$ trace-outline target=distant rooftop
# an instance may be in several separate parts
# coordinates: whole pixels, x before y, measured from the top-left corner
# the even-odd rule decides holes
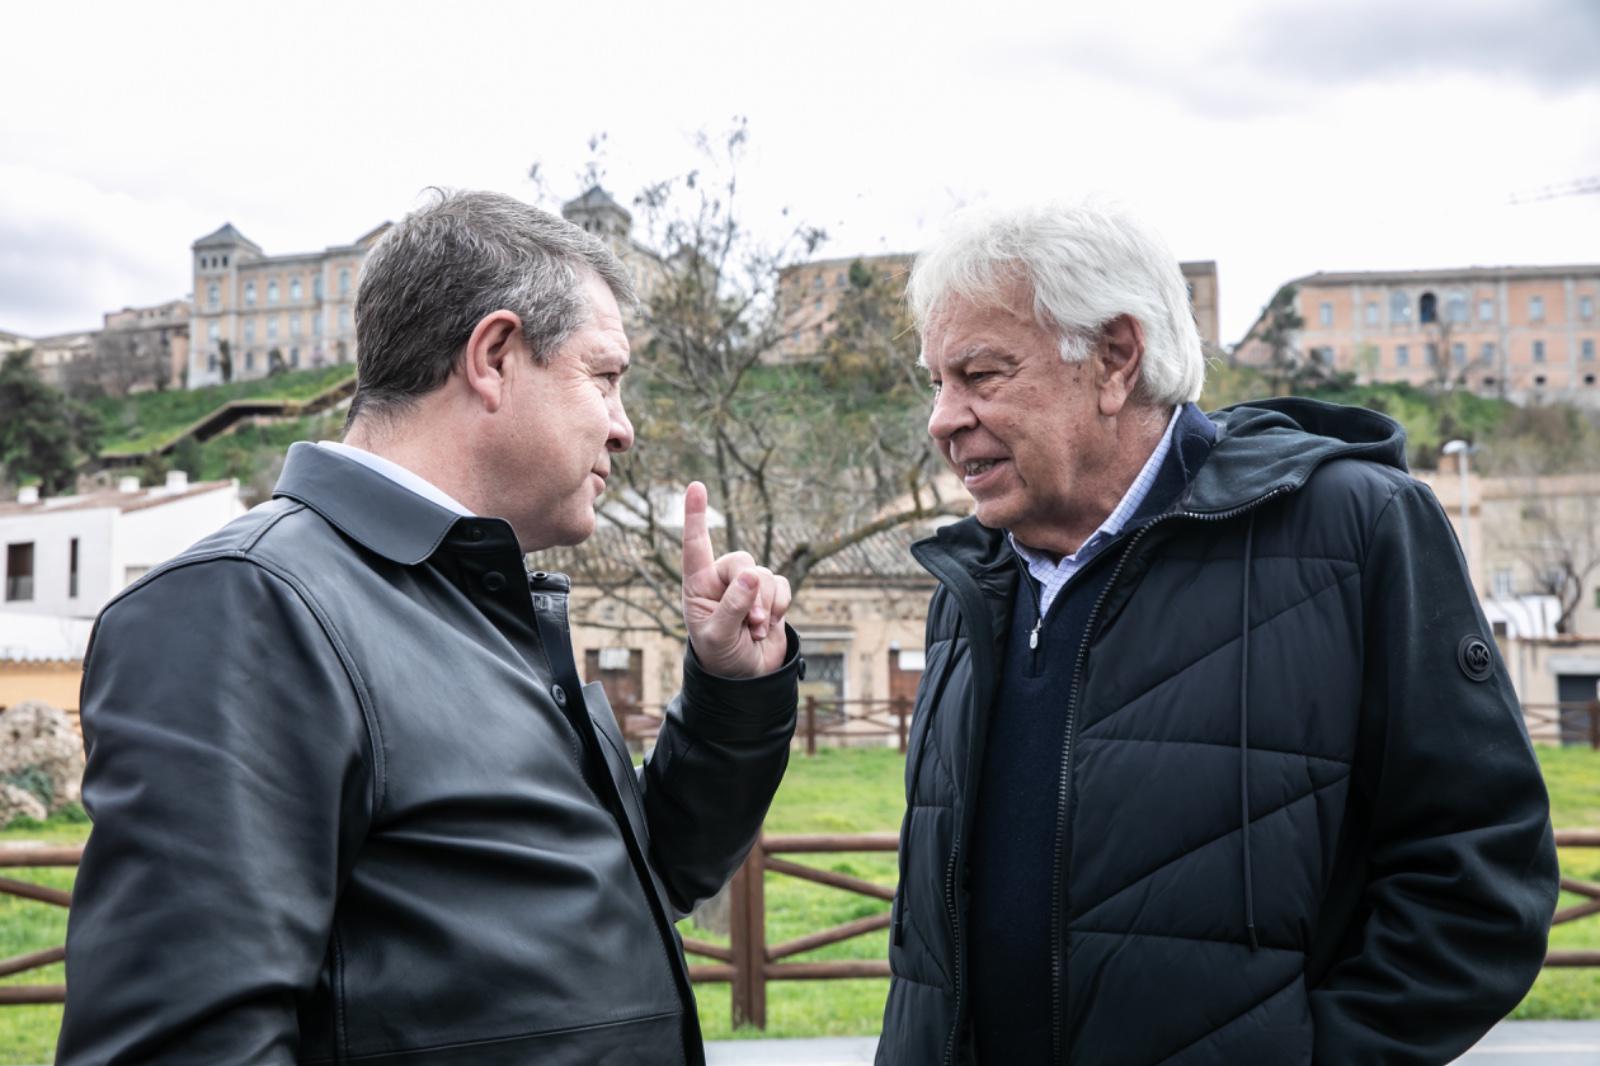
[[[135,490],[126,492],[111,488],[84,494],[32,498],[30,502],[20,502],[15,496],[0,502],[0,519],[24,516],[104,509],[115,509],[123,513],[135,512],[235,486],[231,479],[174,485],[142,486]]]
[[[1362,283],[1383,284],[1387,283],[1400,284],[1426,282],[1453,282],[1555,278],[1577,275],[1600,275],[1600,263],[1539,266],[1476,266],[1449,268],[1372,271],[1318,272],[1295,279],[1291,284],[1343,284]]]

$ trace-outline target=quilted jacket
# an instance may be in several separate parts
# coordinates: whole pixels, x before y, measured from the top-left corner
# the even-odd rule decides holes
[[[1053,1061],[1077,1064],[1418,1064],[1449,1062],[1517,1003],[1539,970],[1558,885],[1547,798],[1510,683],[1473,594],[1448,520],[1430,491],[1406,474],[1400,428],[1376,413],[1301,400],[1272,400],[1216,413],[1217,442],[1172,509],[1130,530],[1094,563],[1115,568],[1090,620],[1070,688],[1048,712],[1066,716],[1054,841],[1052,940]],[[883,1066],[973,1063],[967,989],[968,848],[989,712],[1020,572],[1003,533],[967,519],[914,546],[914,555],[939,581],[927,622],[925,670],[914,715],[891,950],[892,980],[877,1061]]]

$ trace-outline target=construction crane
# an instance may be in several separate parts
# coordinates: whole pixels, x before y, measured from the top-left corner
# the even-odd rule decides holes
[[[1528,194],[1513,195],[1508,202],[1512,205],[1519,205],[1565,197],[1589,194],[1600,194],[1600,174],[1572,181],[1548,185]]]

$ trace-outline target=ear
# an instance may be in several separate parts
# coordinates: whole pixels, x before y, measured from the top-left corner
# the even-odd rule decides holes
[[[504,401],[508,380],[522,364],[518,357],[527,353],[520,318],[512,312],[502,309],[485,316],[475,326],[461,358],[461,370],[465,384],[483,405],[487,413],[495,413]]]
[[[1120,315],[1110,321],[1101,331],[1094,357],[1096,363],[1099,413],[1105,417],[1114,417],[1126,406],[1138,382],[1144,351],[1144,338],[1142,325],[1130,315]]]

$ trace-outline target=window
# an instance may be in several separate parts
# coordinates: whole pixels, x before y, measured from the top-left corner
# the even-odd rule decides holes
[[[323,300],[323,283],[321,274],[319,273],[313,277],[312,289],[313,287],[313,298],[318,301]]]
[[[1596,357],[1596,347],[1594,339],[1583,339],[1580,343],[1580,351],[1581,359],[1585,361],[1594,361]]]
[[[349,327],[349,307],[341,307],[339,311],[338,323],[340,331],[346,331]]]
[[[292,338],[299,338],[301,331],[301,316],[298,314],[291,314],[288,322],[289,330],[289,336]]]
[[[278,316],[272,316],[267,319],[267,338],[269,341],[276,340],[278,336]]]
[[[1584,320],[1591,320],[1594,316],[1594,297],[1585,295],[1579,298],[1579,317]]]
[[[248,281],[244,287],[244,302],[246,306],[254,306],[256,302],[256,287],[254,281]]]
[[[1468,303],[1466,295],[1462,293],[1453,293],[1448,297],[1447,308],[1447,316],[1449,321],[1453,323],[1464,323],[1468,321]]]
[[[214,284],[210,284],[207,289],[207,300],[209,308],[214,309],[218,308],[220,301],[220,289],[218,285]]]
[[[1481,345],[1480,354],[1480,360],[1486,364],[1493,364],[1495,357],[1495,346],[1493,342],[1485,342]]]
[[[1369,301],[1365,307],[1365,324],[1368,326],[1375,326],[1379,325],[1379,307],[1378,303]]]
[[[322,334],[322,318],[320,313],[314,313],[311,317],[313,336],[320,337]]]
[[[1534,340],[1532,348],[1533,362],[1542,363],[1545,361],[1545,343],[1541,340]]]
[[[841,271],[836,274],[835,281],[835,287],[844,288],[847,284],[847,274],[843,271]]]
[[[1497,380],[1494,376],[1487,376],[1483,378],[1483,387],[1490,390],[1496,386]]]
[[[76,599],[79,594],[79,550],[80,540],[76,536],[69,540],[69,552],[68,599]]]
[[[244,339],[247,344],[255,343],[256,335],[256,321],[252,318],[246,320],[244,324]]]
[[[217,369],[217,356],[215,352],[210,352],[207,356],[207,366],[208,372],[214,373]]]
[[[825,280],[822,274],[818,273],[813,280],[813,288],[819,290],[823,289],[825,284]]]
[[[1397,346],[1395,350],[1395,365],[1398,367],[1405,367],[1409,366],[1409,353],[1408,346],[1403,344]]]
[[[1529,314],[1530,320],[1537,321],[1541,321],[1545,318],[1544,301],[1542,296],[1532,296],[1529,302]]]
[[[267,301],[269,305],[276,305],[279,301],[279,286],[277,280],[273,279],[268,282],[267,291]]]
[[[1319,306],[1319,324],[1325,327],[1332,326],[1333,322],[1333,308],[1331,302],[1322,302]]]
[[[226,268],[229,264],[229,257],[225,255],[222,257],[221,262],[222,267]]]
[[[1494,305],[1491,299],[1484,298],[1478,301],[1478,317],[1480,322],[1491,322],[1494,318]]]
[[[1437,366],[1439,361],[1439,349],[1436,343],[1430,342],[1425,345],[1425,363],[1429,366]]]
[[[1421,324],[1430,324],[1437,321],[1437,297],[1431,292],[1422,293],[1419,304],[1419,320]]]
[[[33,589],[34,544],[31,542],[8,544],[6,556],[5,599],[9,601],[30,601],[34,598]]]
[[[1546,376],[1541,374],[1534,377],[1534,384],[1536,388],[1541,388],[1545,387],[1547,380]]]
[[[255,363],[255,350],[247,350],[245,358],[245,368],[248,370],[253,370]]]
[[[338,275],[338,292],[339,296],[343,297],[348,295],[350,279],[350,271],[346,268],[341,268]]]
[[[1513,596],[1513,572],[1511,568],[1499,568],[1493,571],[1492,580],[1492,595],[1496,598],[1509,598]]]
[[[220,339],[220,324],[216,321],[212,321],[208,323],[208,340],[214,343]]]
[[[1466,344],[1458,342],[1451,345],[1451,358],[1455,366],[1460,367],[1464,367],[1467,361]]]
[[[1594,386],[1596,382],[1596,375],[1591,373],[1589,374],[1585,374],[1583,378],[1583,382],[1585,386]]]
[[[296,347],[290,349],[289,364],[292,367],[297,367],[299,364],[299,349]]]
[[[299,277],[291,278],[290,285],[290,300],[297,302],[303,300],[303,292],[301,279]]]
[[[1411,317],[1411,307],[1409,297],[1403,292],[1396,291],[1390,295],[1390,314],[1391,322],[1396,323],[1410,322]]]

